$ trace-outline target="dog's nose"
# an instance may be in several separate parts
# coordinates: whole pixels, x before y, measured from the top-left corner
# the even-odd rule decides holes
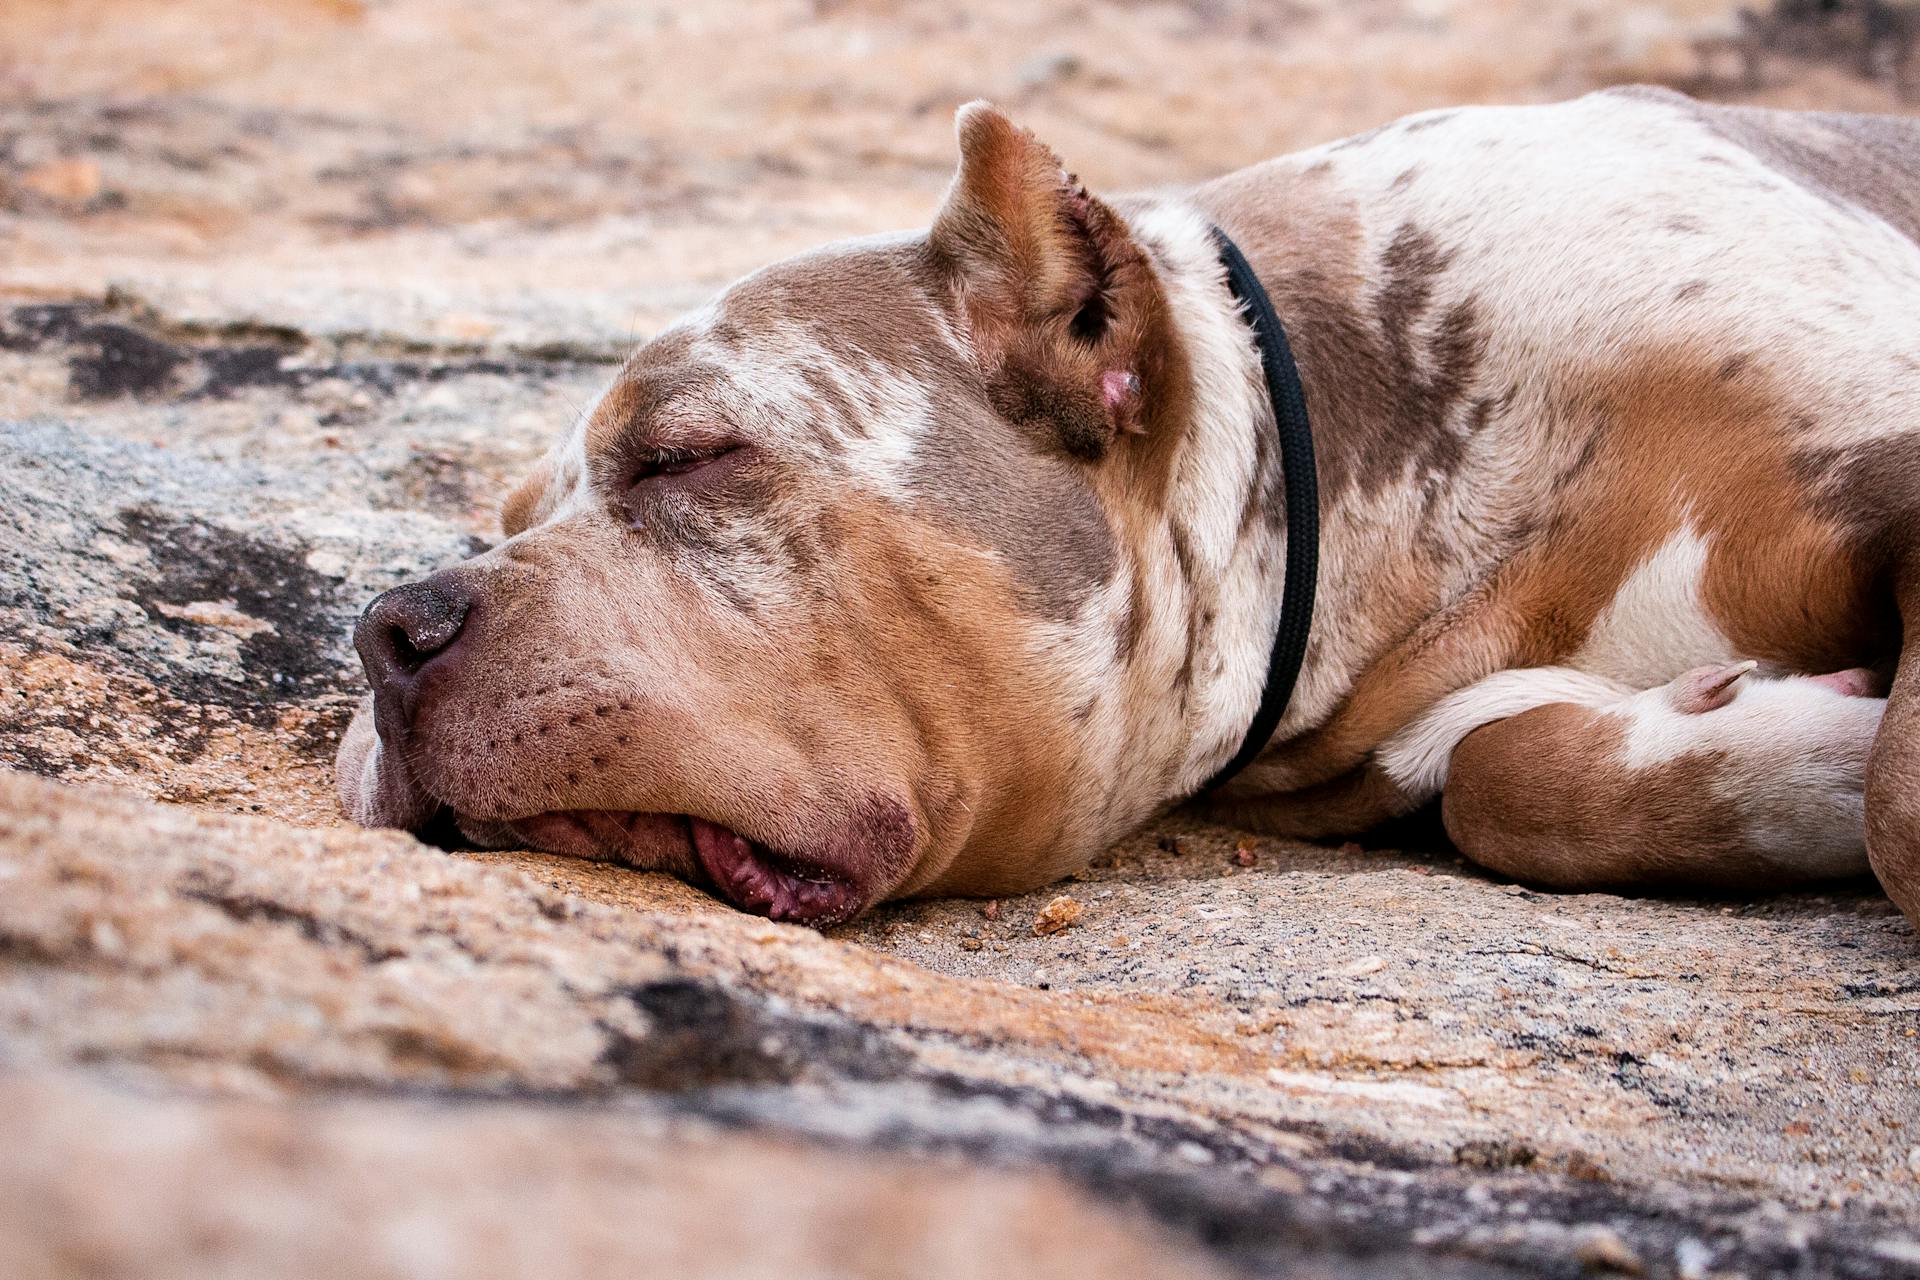
[[[406,729],[414,714],[415,693],[420,677],[430,663],[454,649],[470,612],[471,599],[456,581],[443,575],[388,590],[371,603],[355,627],[354,642],[375,696],[376,727],[389,741]]]

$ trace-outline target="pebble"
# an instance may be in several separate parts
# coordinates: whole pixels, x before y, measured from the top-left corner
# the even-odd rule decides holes
[[[316,549],[308,554],[305,559],[306,566],[315,573],[329,578],[345,578],[351,565],[346,557],[338,552],[322,549]]]
[[[1063,931],[1075,924],[1083,914],[1084,906],[1070,896],[1060,895],[1051,900],[1036,916],[1032,926],[1033,933],[1038,936],[1052,935]]]
[[[116,957],[124,952],[124,940],[119,930],[111,921],[104,919],[95,919],[90,925],[88,937],[89,943],[93,951],[101,956]]]

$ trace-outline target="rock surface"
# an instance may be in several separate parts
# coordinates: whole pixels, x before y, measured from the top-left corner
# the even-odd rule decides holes
[[[1531,5],[1524,39],[1499,42],[1519,11],[1484,5],[1109,6],[543,6],[543,15],[465,0],[156,3],[22,0],[0,9],[0,766],[0,985],[0,1274],[837,1275],[1920,1275],[1920,941],[1869,884],[1743,903],[1534,894],[1466,869],[1418,826],[1341,850],[1257,840],[1175,815],[1072,881],[1016,900],[901,904],[825,937],[740,916],[667,879],[534,854],[463,856],[337,825],[326,767],[358,686],[345,633],[366,598],[489,539],[498,500],[630,342],[741,269],[816,240],[924,219],[948,173],[950,107],[985,92],[1032,120],[1100,185],[1188,178],[1445,101],[1558,97],[1616,79],[1688,81],[1721,6]],[[1773,66],[1757,101],[1888,109],[1890,92],[1829,66]]]

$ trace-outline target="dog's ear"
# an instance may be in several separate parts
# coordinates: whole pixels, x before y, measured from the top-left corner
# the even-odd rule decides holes
[[[985,372],[996,409],[1018,424],[1055,431],[1063,448],[1087,459],[1102,456],[1117,433],[1145,431],[1151,381],[1161,362],[1151,343],[1165,339],[1164,303],[1150,266],[1121,218],[1081,185],[1044,143],[987,104],[975,101],[957,113],[960,166],[929,235],[929,249],[948,282]]]
[[[930,235],[935,251],[970,291],[991,293],[993,305],[1018,304],[1027,315],[1042,316],[1078,306],[1095,290],[1097,279],[1087,220],[1090,199],[1050,148],[988,104],[977,100],[960,108],[955,119],[961,163]]]

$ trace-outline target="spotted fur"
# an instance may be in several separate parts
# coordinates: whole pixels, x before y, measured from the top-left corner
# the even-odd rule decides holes
[[[487,841],[525,839],[534,816],[554,810],[687,813],[860,865],[864,900],[927,892],[1000,892],[1046,882],[1193,791],[1235,749],[1260,695],[1285,560],[1283,484],[1255,348],[1209,241],[1212,224],[1234,235],[1272,295],[1298,357],[1322,467],[1322,575],[1312,637],[1297,694],[1266,753],[1214,801],[1223,813],[1279,833],[1346,834],[1444,793],[1455,832],[1477,857],[1516,826],[1488,797],[1545,794],[1503,733],[1563,760],[1624,750],[1592,717],[1699,664],[1754,658],[1775,676],[1895,663],[1920,612],[1912,539],[1920,509],[1920,315],[1915,203],[1920,127],[1902,121],[1735,111],[1637,89],[1552,106],[1435,112],[1189,188],[1109,201],[1084,189],[1047,147],[986,106],[962,109],[959,172],[929,231],[837,245],[759,271],[644,346],[503,512],[508,541],[457,570],[479,599],[465,658],[434,679],[405,754],[358,726],[342,756],[342,794],[360,821],[408,821],[443,807]],[[1901,666],[1869,763],[1851,754],[1873,866],[1909,913],[1920,904],[1920,665]],[[1654,766],[1720,797],[1667,834],[1752,829],[1755,811],[1695,767],[1706,747]],[[675,483],[633,482],[659,458],[725,454]],[[621,855],[684,872],[684,853],[665,837]],[[1569,767],[1562,815],[1593,810]],[[1735,883],[1746,835],[1708,877]],[[1486,859],[1526,872],[1507,844]]]

